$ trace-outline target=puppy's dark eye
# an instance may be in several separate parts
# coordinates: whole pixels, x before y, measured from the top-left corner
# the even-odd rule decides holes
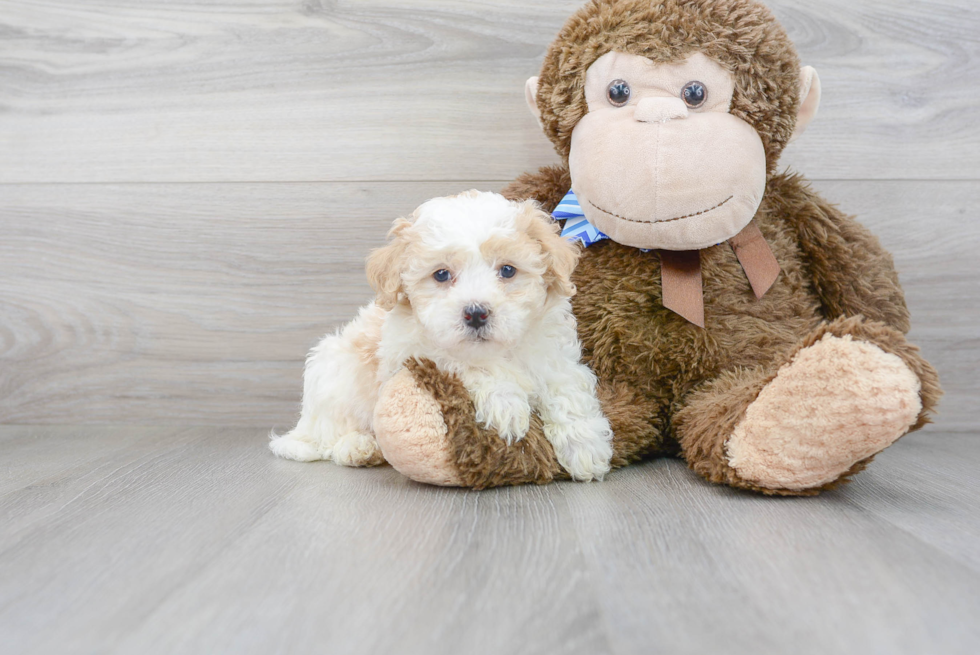
[[[623,80],[616,80],[611,83],[607,89],[607,98],[612,105],[619,107],[626,105],[630,101],[631,91],[630,86]]]
[[[682,91],[681,96],[685,103],[692,108],[697,108],[703,105],[707,98],[707,89],[701,82],[693,81],[685,85]]]
[[[445,269],[440,269],[433,274],[433,278],[438,282],[443,283],[449,281],[451,278],[451,274],[449,270]]]
[[[510,265],[504,265],[499,269],[499,273],[502,278],[512,278],[516,274],[517,270],[516,268]]]

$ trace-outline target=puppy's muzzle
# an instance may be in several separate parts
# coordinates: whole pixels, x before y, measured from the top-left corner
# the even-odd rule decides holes
[[[490,310],[482,306],[476,305],[465,308],[463,312],[463,318],[465,323],[474,330],[478,330],[484,327],[488,322],[490,314]]]

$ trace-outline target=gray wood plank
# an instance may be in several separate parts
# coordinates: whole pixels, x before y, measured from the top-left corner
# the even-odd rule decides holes
[[[583,653],[610,652],[562,498],[550,490],[533,487],[480,494],[426,487],[409,482],[389,468],[356,471],[327,464],[306,466],[275,459],[264,446],[266,435],[255,430],[191,429],[156,432],[153,436],[116,431],[122,447],[55,480],[42,475],[28,486],[0,495],[0,650],[11,653],[83,652],[198,653],[330,652],[335,653]],[[99,428],[70,429],[72,444],[50,455],[66,464],[88,439],[102,440]],[[37,458],[30,448],[15,445],[4,454],[16,460]],[[47,434],[54,443],[67,432],[52,428]],[[0,428],[0,434],[23,433],[23,429]]]
[[[914,523],[931,509],[915,503],[895,507],[886,521],[862,499],[881,477],[812,499],[772,499],[703,484],[678,461],[663,460],[625,469],[600,485],[562,485],[596,584],[617,653],[690,653],[821,654],[831,652],[894,655],[973,653],[980,630],[976,620],[980,607],[977,572],[894,525],[897,516]],[[932,459],[939,466],[921,474],[934,482],[945,475],[973,488],[978,483],[976,469],[951,472],[945,465],[964,451],[975,457],[979,444],[975,436],[957,441],[956,455],[947,452]],[[932,524],[942,534],[934,540],[971,540],[979,520],[968,496],[953,494],[946,498],[953,512],[971,513],[966,534],[960,524]],[[926,448],[942,435],[913,435],[901,441],[881,457],[886,460],[894,452]],[[909,494],[914,481],[892,460],[893,485]]]
[[[893,447],[877,458],[867,472],[856,478],[848,494],[851,501],[969,566],[980,573],[980,458],[980,445],[973,434],[934,434],[930,438],[910,439],[900,447]]]
[[[119,0],[6,0],[0,12],[0,182],[259,181],[505,179],[554,160],[555,155],[523,104],[523,81],[538,71],[545,49],[579,1],[468,3],[442,0],[332,2],[277,0],[130,3]],[[816,179],[979,179],[980,127],[974,119],[980,105],[980,18],[972,0],[932,0],[917,2],[827,0],[772,0],[771,5],[799,46],[802,58],[822,72],[824,109],[806,137],[788,151],[786,160]]]
[[[289,426],[297,415],[304,353],[320,336],[349,319],[371,294],[363,273],[363,260],[370,248],[381,244],[389,222],[429,197],[468,188],[499,188],[499,182],[431,183],[160,185],[10,185],[1,187],[0,294],[0,423],[139,423]],[[980,186],[974,183],[824,182],[817,188],[868,224],[894,253],[914,316],[913,338],[939,369],[947,391],[939,419],[941,430],[973,430],[976,426],[975,398],[980,394],[980,292],[975,252],[980,243]]]
[[[22,429],[0,430],[0,450],[4,455],[0,460],[0,495],[30,487],[40,492],[57,487],[83,472],[97,470],[122,450],[128,450],[147,440],[154,442],[154,448],[160,447],[156,442],[164,434],[172,434],[174,429],[141,427],[137,430],[128,427],[101,426],[75,431],[38,426]],[[4,525],[7,536],[13,529],[13,515],[0,515],[0,524]],[[76,432],[84,434],[84,438],[74,442]],[[71,457],[58,456],[65,451],[71,452]]]
[[[661,460],[615,472],[604,482],[470,492],[416,485],[387,468],[364,470],[278,461],[264,448],[265,434],[252,428],[0,427],[2,461],[19,481],[0,490],[0,651],[13,653],[156,652],[517,653],[827,653],[972,653],[978,634],[980,574],[967,546],[976,543],[979,440],[975,435],[912,435],[885,452],[855,484],[814,499],[771,499],[704,484],[676,460]],[[39,441],[54,447],[39,453]]]

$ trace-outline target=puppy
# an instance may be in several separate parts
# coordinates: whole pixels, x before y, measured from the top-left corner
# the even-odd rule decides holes
[[[527,433],[531,412],[538,412],[560,464],[577,480],[601,479],[610,468],[612,433],[595,394],[596,377],[580,360],[580,346],[569,300],[574,290],[569,278],[578,260],[579,248],[558,236],[556,224],[532,202],[514,203],[497,194],[470,191],[457,196],[433,199],[420,206],[410,219],[396,219],[389,233],[390,243],[370,254],[366,271],[377,298],[336,334],[326,336],[311,352],[306,362],[302,411],[297,427],[281,437],[274,437],[269,446],[277,456],[302,461],[327,459],[346,466],[376,465],[384,461],[372,430],[372,416],[381,386],[410,358],[428,358],[444,371],[458,375],[473,400],[478,421],[512,445]]]

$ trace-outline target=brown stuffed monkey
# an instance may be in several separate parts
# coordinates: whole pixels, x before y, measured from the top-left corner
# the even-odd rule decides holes
[[[586,248],[573,278],[578,291],[573,301],[584,358],[598,376],[600,400],[614,430],[614,466],[655,456],[678,455],[706,480],[770,494],[811,495],[841,483],[901,436],[924,425],[941,395],[936,372],[905,338],[910,319],[890,256],[867,230],[818,196],[801,177],[776,171],[780,153],[816,114],[821,88],[814,70],[801,67],[793,45],[767,8],[754,0],[593,0],[569,19],[546,55],[540,77],[528,80],[528,102],[564,164],[521,176],[503,192],[512,199],[534,198],[549,212],[573,189],[586,222],[604,238]],[[401,472],[419,481],[476,488],[567,478],[538,424],[513,447],[479,426],[463,386],[427,362],[411,362],[384,389],[375,414],[375,429],[385,457]]]

